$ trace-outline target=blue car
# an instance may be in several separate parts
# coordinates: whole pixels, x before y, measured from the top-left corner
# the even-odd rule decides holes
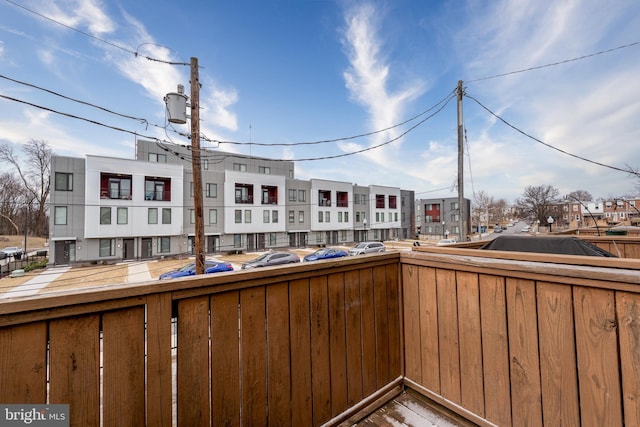
[[[186,265],[178,270],[171,271],[160,275],[159,279],[170,279],[195,275],[195,261]],[[226,262],[218,261],[213,261],[207,260],[205,263],[205,274],[229,271],[233,271],[233,267],[230,263]]]
[[[306,262],[335,258],[344,257],[348,256],[347,252],[343,250],[334,248],[321,248],[311,254],[307,255],[302,260]]]

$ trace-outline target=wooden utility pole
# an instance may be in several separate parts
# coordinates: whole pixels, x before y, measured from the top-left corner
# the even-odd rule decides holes
[[[464,135],[463,112],[463,107],[462,103],[463,97],[463,80],[458,80],[457,96],[457,113],[458,135],[458,192],[459,232],[461,241],[466,241],[466,232],[464,216],[464,176],[463,172],[464,148]]]
[[[195,227],[195,260],[196,274],[204,274],[205,267],[204,240],[203,199],[202,181],[201,174],[201,163],[199,115],[199,96],[200,88],[198,68],[198,58],[192,57],[190,63],[191,112],[191,144],[193,177],[194,197]]]

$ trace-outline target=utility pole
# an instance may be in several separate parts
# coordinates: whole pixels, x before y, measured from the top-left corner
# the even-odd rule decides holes
[[[463,98],[463,86],[462,88],[463,80],[458,80],[457,96],[457,113],[458,135],[458,188],[459,222],[460,237],[461,241],[466,241],[466,229],[464,226],[464,176],[463,171],[464,149],[463,106],[462,102]]]
[[[198,69],[198,58],[192,57],[190,61],[190,79],[191,101],[191,145],[194,193],[195,231],[195,259],[196,275],[204,274],[205,267],[204,252],[204,231],[203,208],[203,196],[201,172],[200,128],[199,123],[199,97],[200,87]]]

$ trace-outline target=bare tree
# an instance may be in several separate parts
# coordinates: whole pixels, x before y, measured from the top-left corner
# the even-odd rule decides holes
[[[541,185],[539,186],[527,186],[524,191],[522,197],[516,200],[516,206],[526,216],[545,223],[547,217],[551,211],[551,206],[557,203],[559,194],[558,190],[550,185]]]
[[[593,201],[593,197],[588,191],[584,190],[577,190],[568,194],[569,198],[583,202],[589,202]]]
[[[2,184],[0,187],[0,234],[21,234],[17,223],[20,219],[23,202],[23,187],[14,174],[6,172],[0,175],[0,181]]]
[[[32,139],[23,146],[24,160],[15,154],[12,146],[8,144],[0,145],[0,162],[9,163],[15,168],[24,189],[23,205],[25,209],[24,215],[28,215],[29,210],[35,210],[35,215],[29,222],[29,228],[35,235],[44,236],[48,234],[47,207],[47,202],[50,190],[50,172],[52,151],[46,141]]]

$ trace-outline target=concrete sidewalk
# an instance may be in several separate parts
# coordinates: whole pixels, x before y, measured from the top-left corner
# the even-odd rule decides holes
[[[38,293],[52,282],[57,279],[63,274],[69,270],[70,266],[66,266],[62,267],[55,267],[46,269],[44,272],[33,277],[29,280],[21,285],[15,287],[0,295],[0,299],[4,299],[34,295]]]

